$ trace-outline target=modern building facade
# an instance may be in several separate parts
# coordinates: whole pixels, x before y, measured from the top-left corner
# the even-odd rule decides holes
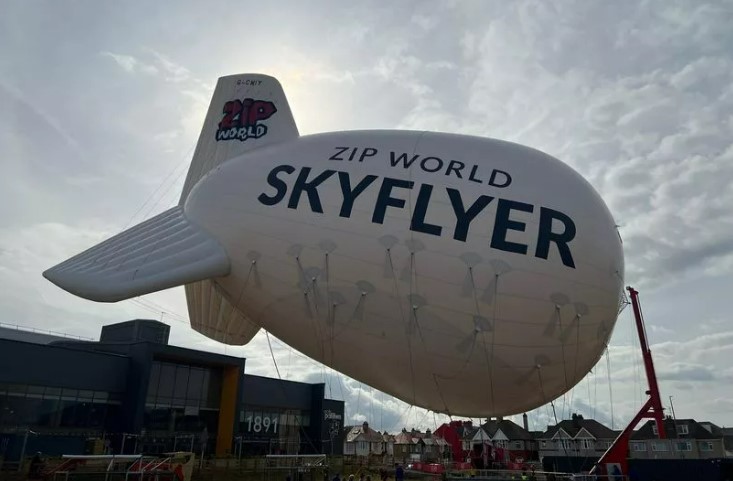
[[[135,320],[103,327],[99,342],[72,340],[35,333],[5,332],[0,327],[0,458],[15,459],[24,437],[27,452],[40,450],[50,454],[89,452],[93,449],[115,452],[161,452],[173,449],[192,449],[222,456],[275,453],[341,453],[344,402],[326,399],[324,385],[299,383],[244,374],[246,359],[168,345],[169,325],[149,320]]]

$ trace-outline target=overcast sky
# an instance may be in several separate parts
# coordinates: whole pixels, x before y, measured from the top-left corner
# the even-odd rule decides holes
[[[730,307],[733,279],[733,3],[689,1],[443,1],[399,2],[301,2],[181,2],[5,1],[0,25],[0,322],[96,337],[102,325],[138,317],[162,319],[172,325],[172,343],[247,357],[247,372],[277,376],[263,333],[245,348],[226,347],[198,335],[188,327],[184,293],[180,288],[109,306],[80,300],[41,278],[41,271],[176,203],[216,79],[225,74],[256,72],[277,76],[285,88],[301,133],[363,128],[410,128],[474,134],[524,143],[562,159],[586,177],[603,196],[620,225],[627,263],[626,281],[640,290],[664,402],[672,395],[677,416],[733,426],[733,321]],[[620,317],[606,358],[569,394],[554,402],[558,418],[576,411],[622,428],[644,401],[643,368],[629,308]],[[434,429],[444,418],[410,407],[321,366],[273,339],[274,355],[283,378],[327,383],[327,396],[346,400],[349,422],[368,419],[374,427],[392,430],[415,426]],[[543,429],[554,417],[547,406],[529,414],[532,429]]]

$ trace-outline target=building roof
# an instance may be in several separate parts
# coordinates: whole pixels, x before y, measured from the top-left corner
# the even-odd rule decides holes
[[[351,427],[347,432],[345,440],[347,443],[360,441],[373,442],[383,442],[384,440],[383,436],[380,432],[370,428],[366,422],[361,425]]]
[[[507,419],[502,420],[491,420],[485,423],[481,426],[488,435],[493,439],[499,429],[510,441],[519,440],[529,440],[533,439],[531,434],[522,427]]]
[[[553,426],[548,426],[548,429],[538,439],[552,439],[561,429],[574,439],[583,428],[592,436],[596,439],[607,439],[611,440],[617,438],[617,432],[612,430],[596,420],[590,419],[584,419],[581,415],[573,414],[573,419],[569,420],[564,420]]]
[[[717,439],[725,436],[725,430],[710,422],[698,422],[692,419],[678,419],[666,418],[664,421],[665,430],[668,438],[691,439]],[[641,440],[646,440],[657,439],[658,437],[654,432],[655,420],[649,420],[632,434],[632,439]],[[688,430],[688,434],[680,434],[677,428],[686,424]]]
[[[89,339],[67,335],[50,331],[42,331],[22,326],[16,326],[0,323],[0,339],[12,340],[36,344],[47,345],[58,341],[81,340],[88,341]]]
[[[459,428],[458,434],[462,440],[472,440],[474,436],[475,436],[479,429],[478,427],[470,426],[464,426],[461,428]]]

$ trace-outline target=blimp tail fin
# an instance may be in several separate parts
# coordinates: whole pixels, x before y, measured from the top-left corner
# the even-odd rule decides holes
[[[198,141],[183,188],[180,203],[183,204],[191,190],[202,177],[222,163],[248,151],[268,145],[285,142],[298,138],[299,134],[294,118],[282,87],[278,80],[270,76],[259,74],[239,74],[219,78]]]
[[[229,275],[230,264],[227,254],[217,241],[195,224],[187,219],[181,206],[177,206],[162,213],[101,243],[44,272],[44,277],[68,292],[87,299],[100,302],[115,302],[208,278]]]
[[[184,203],[191,190],[201,178],[224,162],[254,149],[295,139],[300,136],[282,86],[276,78],[259,74],[241,74],[223,77],[219,79],[193,156],[182,192],[180,203]],[[203,280],[185,285],[190,321],[193,329],[210,338],[231,345],[244,345],[260,330],[258,326],[243,316],[222,294],[211,280]]]
[[[254,323],[244,316],[220,291],[217,284],[208,279],[186,285],[185,288],[191,326],[194,330],[216,341],[231,345],[245,345],[259,332],[260,326]]]

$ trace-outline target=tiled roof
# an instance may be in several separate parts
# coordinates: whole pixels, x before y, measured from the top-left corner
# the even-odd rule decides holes
[[[692,419],[679,419],[675,420],[670,418],[664,420],[665,431],[668,438],[699,439],[711,439],[724,437],[724,430],[714,424],[707,422],[697,422]],[[632,434],[632,439],[644,440],[651,439],[657,439],[658,436],[653,433],[654,425],[655,421],[649,420]],[[688,434],[679,434],[677,428],[684,425],[687,425]],[[710,430],[706,429],[706,425],[710,427]]]
[[[571,420],[564,420],[554,426],[549,426],[547,431],[540,436],[539,439],[552,439],[562,428],[571,438],[575,438],[580,431],[584,429],[596,439],[607,439],[611,440],[617,438],[617,433],[594,419],[585,419],[580,416]]]
[[[372,429],[367,426],[355,426],[350,428],[347,432],[345,440],[347,443],[359,441],[376,442],[382,442],[384,441],[383,437],[381,433]]]
[[[499,428],[510,441],[518,440],[532,440],[532,435],[522,427],[507,419],[499,421],[495,420],[491,420],[481,426],[489,436],[493,439]]]

